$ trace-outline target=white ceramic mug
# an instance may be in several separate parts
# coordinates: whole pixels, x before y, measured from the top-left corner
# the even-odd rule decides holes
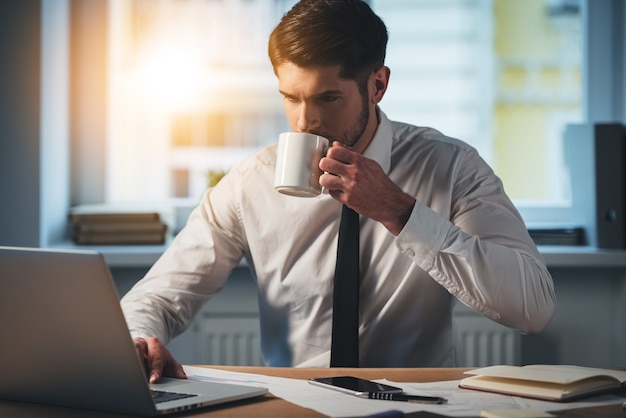
[[[274,186],[278,192],[288,195],[300,197],[313,197],[319,195],[322,189],[319,183],[319,178],[322,173],[319,167],[319,162],[326,152],[329,146],[329,140],[319,135],[297,132],[280,133],[278,145]]]

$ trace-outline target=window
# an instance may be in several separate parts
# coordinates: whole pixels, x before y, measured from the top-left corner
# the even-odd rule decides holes
[[[583,121],[595,104],[586,103],[583,96],[583,40],[591,37],[582,24],[586,0],[450,0],[433,2],[425,0],[370,0],[371,5],[387,24],[390,34],[387,64],[393,69],[390,87],[381,107],[393,119],[433,127],[473,144],[504,181],[505,188],[528,221],[570,221],[578,218],[562,215],[564,208],[570,212],[572,187],[563,159],[563,134],[567,124]],[[268,34],[294,0],[108,0],[108,78],[106,114],[106,144],[101,158],[105,161],[100,200],[109,203],[131,202],[160,203],[182,197],[196,201],[211,180],[249,153],[276,140],[278,133],[287,129],[276,81],[265,53]],[[78,197],[72,203],[89,203]],[[81,176],[83,183],[94,176]]]
[[[266,36],[292,2],[172,0],[111,1],[110,14],[110,96],[107,150],[107,201],[161,200],[173,197],[198,197],[207,185],[210,172],[226,171],[234,162],[261,146],[273,141],[281,130],[287,129],[266,54]],[[390,88],[382,106],[391,118],[434,127],[474,145],[504,180],[508,193],[518,202],[568,202],[569,188],[561,154],[564,124],[581,121],[580,40],[580,7],[576,1],[533,0],[522,2],[503,0],[446,1],[442,2],[389,0],[371,3],[385,21],[390,33],[388,64],[393,68]]]

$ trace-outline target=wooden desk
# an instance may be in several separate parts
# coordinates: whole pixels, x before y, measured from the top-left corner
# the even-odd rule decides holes
[[[351,375],[371,380],[385,378],[393,381],[404,382],[424,382],[454,380],[461,379],[466,369],[456,368],[387,369],[304,369],[290,368],[211,366],[210,367],[240,372],[301,379],[305,379],[335,375]],[[226,404],[222,406],[210,407],[191,413],[182,413],[173,416],[178,417],[201,417],[205,418],[234,417],[240,418],[251,417],[290,417],[324,417],[313,410],[305,409],[269,394],[263,397]],[[0,401],[0,417],[31,418],[82,418],[86,417],[95,418],[115,418],[129,417],[126,415],[118,415],[63,408],[51,407],[13,402]],[[620,404],[611,406],[564,411],[561,417],[607,417],[626,418],[626,414]]]

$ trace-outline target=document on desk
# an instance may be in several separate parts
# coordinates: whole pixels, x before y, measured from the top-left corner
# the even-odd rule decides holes
[[[443,397],[448,400],[447,404],[438,405],[366,399],[312,385],[305,380],[235,372],[211,368],[183,366],[188,378],[193,379],[265,387],[274,395],[302,407],[311,409],[330,417],[350,417],[368,415],[391,410],[399,410],[406,413],[410,412],[427,411],[449,416],[479,416],[482,409],[508,409],[531,408],[543,411],[551,411],[623,403],[625,398],[610,394],[586,398],[580,401],[565,403],[550,402],[459,388],[459,381],[451,381],[420,383],[395,382],[382,379],[375,381],[400,387],[408,394]]]

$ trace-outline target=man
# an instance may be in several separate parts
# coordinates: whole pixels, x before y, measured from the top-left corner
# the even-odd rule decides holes
[[[284,109],[292,130],[318,134],[335,141],[320,163],[320,184],[331,192],[311,199],[284,196],[272,189],[277,146],[268,147],[235,166],[214,188],[209,189],[183,229],[152,269],[121,301],[137,350],[143,355],[151,382],[165,375],[185,377],[180,366],[162,345],[187,327],[204,302],[220,290],[232,269],[245,257],[258,284],[262,350],[266,365],[329,367],[332,325],[333,280],[342,203],[360,213],[360,271],[359,366],[368,367],[458,366],[452,323],[454,297],[490,319],[523,332],[539,332],[548,322],[556,305],[552,280],[516,209],[505,195],[501,182],[470,146],[430,129],[389,121],[379,107],[390,80],[390,69],[384,65],[387,34],[384,23],[361,0],[302,0],[286,14],[270,36],[269,53],[284,101]]]

